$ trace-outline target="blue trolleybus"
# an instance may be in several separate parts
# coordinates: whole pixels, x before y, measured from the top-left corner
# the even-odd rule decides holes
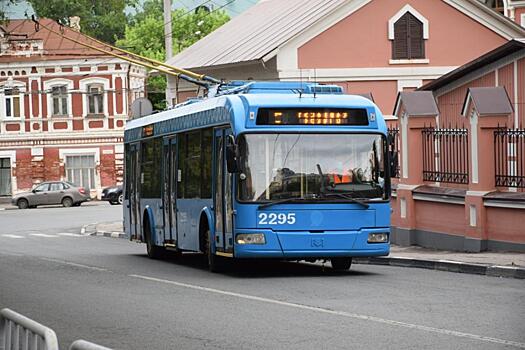
[[[130,121],[125,128],[125,174],[124,221],[125,231],[131,240],[146,243],[148,256],[160,258],[167,249],[182,252],[201,252],[207,255],[211,271],[222,269],[225,259],[266,258],[289,260],[330,260],[333,269],[344,270],[349,268],[353,258],[389,255],[390,217],[390,173],[385,120],[376,105],[364,97],[344,94],[338,86],[287,82],[232,82],[226,90],[205,99],[189,101],[170,110]]]

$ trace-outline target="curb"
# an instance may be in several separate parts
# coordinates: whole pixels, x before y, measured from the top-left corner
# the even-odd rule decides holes
[[[100,236],[114,238],[126,238],[126,234],[122,232],[116,231],[106,231],[98,230],[97,227],[98,223],[92,223],[94,224],[89,224],[85,225],[81,228],[80,233],[82,235],[96,236]]]
[[[95,236],[100,236],[114,238],[126,238],[126,234],[121,232],[113,231],[114,232],[108,231],[97,231],[93,233],[90,235]]]
[[[369,257],[367,258],[353,258],[354,262],[359,264],[382,265],[419,268],[443,271],[461,273],[491,276],[496,277],[505,277],[510,278],[525,279],[525,267],[491,265],[468,263],[446,260],[433,260],[417,259],[405,257]]]

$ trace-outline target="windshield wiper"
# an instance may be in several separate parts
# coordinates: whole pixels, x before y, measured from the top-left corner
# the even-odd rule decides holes
[[[348,200],[353,203],[358,204],[362,206],[367,209],[369,208],[369,204],[366,203],[360,200],[353,198],[351,195],[343,193],[333,192],[322,192],[323,197],[324,196],[331,197],[329,196],[335,197],[339,197],[344,198]]]
[[[271,202],[263,203],[265,204],[260,204],[258,207],[258,209],[263,209],[274,205],[281,204],[291,203],[304,200],[301,198],[288,198],[284,199]]]

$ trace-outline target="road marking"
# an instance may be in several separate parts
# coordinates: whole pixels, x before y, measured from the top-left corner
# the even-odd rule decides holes
[[[78,234],[65,232],[63,233],[58,233],[56,234],[60,236],[77,237],[84,237],[86,236],[82,236]]]
[[[72,266],[89,269],[99,271],[108,271],[107,269],[98,267],[85,265],[71,262],[55,259],[42,257],[39,259],[43,260],[57,263],[67,265]]]
[[[13,256],[20,257],[24,256],[23,254],[15,253],[10,252],[0,251],[0,255]]]
[[[485,342],[511,346],[525,349],[525,343],[518,342],[473,334],[457,331],[414,324],[371,316],[335,310],[283,301],[250,295],[216,289],[162,279],[139,275],[132,274],[128,277],[169,284],[185,288],[197,290],[251,300],[267,303],[280,305],[300,309],[328,314],[378,323],[407,328],[434,333],[476,340]]]
[[[18,235],[10,234],[2,234],[3,237],[12,238],[17,239],[24,238],[26,237]]]
[[[34,234],[29,234],[30,236],[34,236],[48,238],[59,238],[59,236],[55,235],[44,234],[38,233],[32,233]]]

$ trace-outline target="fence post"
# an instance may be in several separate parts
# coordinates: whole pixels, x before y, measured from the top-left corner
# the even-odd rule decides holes
[[[435,127],[437,114],[417,115],[410,115],[402,106],[399,108],[400,118],[400,140],[401,144],[400,161],[400,175],[397,193],[396,208],[394,208],[394,214],[400,216],[397,218],[397,226],[393,233],[392,242],[404,246],[415,244],[415,236],[413,232],[416,227],[416,218],[415,205],[412,192],[415,188],[423,184],[423,150],[422,152],[423,140],[422,129],[428,127]]]
[[[505,125],[510,114],[482,114],[477,109],[475,103],[470,103],[464,115],[468,120],[468,127],[470,134],[471,141],[469,146],[470,170],[471,175],[467,192],[465,198],[465,228],[464,250],[471,252],[478,252],[486,250],[488,237],[486,217],[486,209],[484,205],[483,197],[488,193],[496,190],[495,175],[496,175],[494,141],[494,132],[497,128]]]

